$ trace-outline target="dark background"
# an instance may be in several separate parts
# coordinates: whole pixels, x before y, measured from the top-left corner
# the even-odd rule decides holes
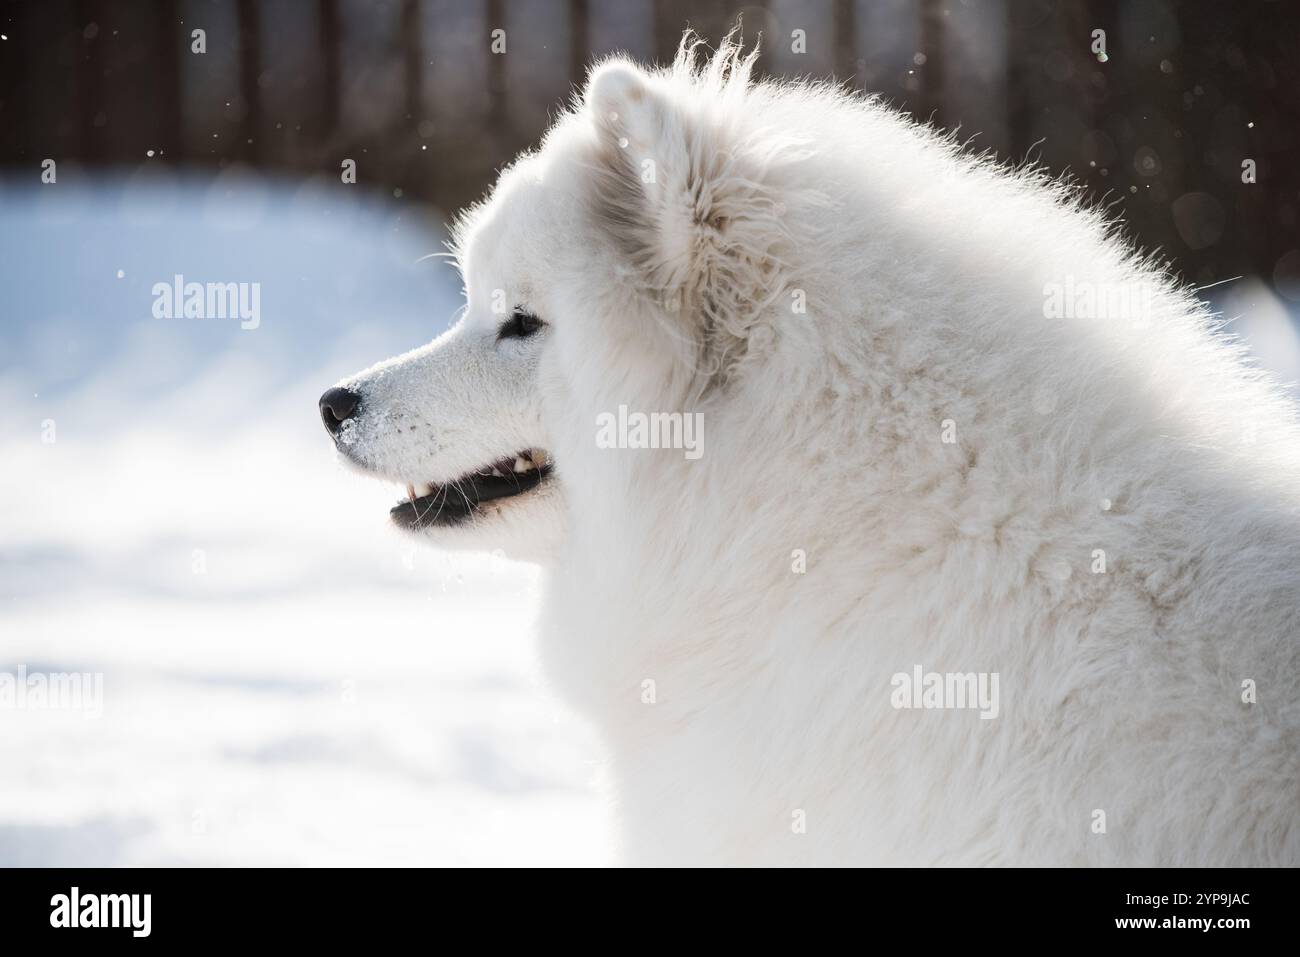
[[[105,166],[132,169],[148,163],[221,168],[237,163],[294,177],[337,177],[342,158],[356,159],[360,183],[453,210],[481,195],[502,163],[537,140],[554,111],[581,81],[590,58],[622,50],[644,60],[667,61],[687,25],[714,42],[739,19],[749,40],[763,34],[762,73],[837,78],[1012,161],[1035,159],[1080,181],[1094,200],[1111,204],[1144,247],[1160,249],[1189,282],[1201,285],[1255,273],[1289,299],[1300,299],[1300,256],[1295,230],[1300,193],[1300,3],[1295,0],[1131,0],[770,0],[766,3],[554,0],[6,0],[0,14],[0,171],[37,180],[41,158],[55,158],[63,175]],[[1090,51],[1092,30],[1106,30],[1106,62]],[[207,31],[207,53],[190,53],[192,28]],[[490,54],[490,32],[506,30],[506,54]],[[1241,163],[1256,160],[1258,183],[1241,183]],[[805,30],[807,53],[790,53],[792,30]]]

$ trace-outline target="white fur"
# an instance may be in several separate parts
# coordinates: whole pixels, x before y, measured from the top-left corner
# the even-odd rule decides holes
[[[750,84],[749,61],[730,44],[702,65],[686,43],[674,67],[653,73],[616,59],[597,68],[584,97],[463,221],[459,237],[469,305],[459,325],[436,343],[348,380],[365,398],[344,446],[363,467],[400,482],[445,481],[520,447],[545,447],[556,457],[556,476],[541,492],[489,506],[472,527],[428,533],[439,545],[497,548],[547,561],[543,656],[554,685],[598,726],[607,742],[626,859],[636,863],[840,864],[1300,864],[1300,437],[1291,408],[1220,333],[1205,308],[1056,183],[974,157],[893,111],[820,85]],[[596,417],[622,404],[639,411],[700,411],[706,422],[704,454],[596,448]],[[927,670],[1000,674],[1001,712],[895,710],[890,677],[920,664]],[[1103,285],[1159,284],[1155,308],[1140,319],[1044,319],[1044,287],[1068,278]],[[495,290],[549,323],[534,339],[496,341]],[[1257,683],[1258,703],[1242,703],[1244,680]],[[1093,573],[1094,549],[1105,551],[1106,572]],[[807,572],[792,571],[796,549],[807,555]],[[800,289],[808,312],[791,311]]]

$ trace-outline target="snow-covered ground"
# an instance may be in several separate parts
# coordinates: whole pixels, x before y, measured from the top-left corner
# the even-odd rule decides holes
[[[379,199],[329,180],[307,185],[251,179],[234,170],[212,181],[177,178],[147,169],[130,176],[96,181],[62,169],[56,186],[0,181],[0,408],[0,673],[102,673],[102,712],[0,708],[0,865],[279,864],[599,864],[610,860],[610,818],[597,789],[598,751],[591,733],[546,693],[533,662],[536,572],[498,559],[448,556],[417,547],[385,526],[396,491],[345,472],[336,463],[315,409],[320,392],[343,374],[426,341],[443,329],[459,304],[459,282],[451,268],[425,255],[442,249],[441,217],[402,200]],[[243,331],[234,320],[154,318],[152,286],[180,273],[190,282],[260,282],[261,324]]]

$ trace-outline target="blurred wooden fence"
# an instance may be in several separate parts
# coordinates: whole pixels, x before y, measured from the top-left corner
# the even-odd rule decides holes
[[[580,83],[590,58],[622,49],[641,59],[668,60],[688,25],[714,42],[739,20],[748,39],[763,34],[763,73],[833,77],[884,98],[1007,158],[1033,156],[1128,204],[1125,212],[1146,241],[1182,255],[1196,280],[1269,264],[1294,237],[1300,157],[1296,136],[1300,81],[1297,24],[1278,5],[1123,3],[1117,0],[775,0],[741,3],[712,0],[165,0],[8,0],[0,8],[0,163],[34,170],[44,156],[91,166],[137,166],[150,150],[169,163],[205,166],[240,164],[302,176],[337,176],[342,158],[357,160],[359,181],[455,208],[479,196],[501,164],[537,139],[557,105]],[[1209,193],[1226,213],[1221,237],[1207,247],[1189,247],[1170,211],[1176,198],[1191,191]],[[1257,157],[1264,182],[1253,192],[1239,189],[1239,159]],[[1106,29],[1111,56],[1103,65],[1088,49],[1091,30]],[[1135,168],[1137,155],[1156,155],[1158,170]],[[493,30],[504,30],[505,54],[492,53]],[[195,29],[205,31],[206,53],[192,52]]]
[[[918,114],[945,122],[943,31],[949,22],[942,0],[817,0],[803,3],[636,0],[613,3],[585,0],[348,0],[56,0],[29,2],[7,5],[15,43],[5,47],[0,133],[0,161],[14,163],[49,154],[93,165],[135,163],[151,148],[178,162],[209,164],[240,162],[298,170],[335,168],[344,155],[358,160],[363,178],[401,186],[416,195],[456,205],[480,191],[489,172],[537,138],[550,112],[578,86],[592,57],[624,50],[642,59],[670,60],[687,26],[714,42],[738,21],[751,41],[763,34],[762,70],[778,74],[834,76],[886,96]],[[986,70],[965,82],[995,98],[982,103],[980,127],[996,149],[1028,147],[1028,130],[1008,130],[998,98],[1004,85]],[[981,33],[1001,33],[1009,26],[1002,0],[983,3]],[[492,30],[505,29],[506,55],[491,53]],[[191,52],[193,29],[206,31],[206,54]],[[788,52],[794,30],[803,30],[806,52]]]

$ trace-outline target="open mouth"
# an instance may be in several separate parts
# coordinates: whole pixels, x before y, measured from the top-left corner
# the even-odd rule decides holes
[[[542,483],[553,469],[549,456],[541,450],[531,449],[499,460],[445,484],[407,484],[408,498],[403,500],[390,510],[391,520],[400,527],[414,529],[438,526],[453,526],[468,520],[487,503],[524,495]]]

